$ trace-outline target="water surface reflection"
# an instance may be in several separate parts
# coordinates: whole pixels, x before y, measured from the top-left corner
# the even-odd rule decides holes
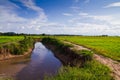
[[[19,80],[42,80],[44,77],[44,75],[52,75],[56,74],[61,65],[61,62],[55,57],[54,56],[52,52],[45,47],[42,43],[38,42],[35,44],[35,47],[32,53],[30,62],[29,62],[27,66],[25,67],[19,72],[18,73],[16,76],[16,79]]]

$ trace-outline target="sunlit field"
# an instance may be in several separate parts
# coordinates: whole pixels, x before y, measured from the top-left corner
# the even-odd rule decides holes
[[[0,36],[0,44],[5,43],[18,41],[23,40],[25,38],[22,36]]]
[[[115,60],[118,60],[119,62],[120,58],[120,37],[105,37],[95,36],[97,37],[91,36],[59,36],[61,37],[56,37],[62,40],[64,40],[72,42],[76,44],[84,46],[89,48],[95,52],[96,53],[101,54],[105,56],[109,57]]]
[[[46,80],[113,80],[113,79],[110,74],[111,70],[107,67],[99,62],[93,59],[93,55],[91,54],[94,54],[90,52],[92,51],[86,51],[82,52],[79,51],[72,54],[73,57],[75,55],[73,54],[78,54],[84,56],[84,63],[82,67],[74,66],[70,66],[69,64],[66,66],[62,66],[62,67],[59,71],[59,73],[55,76],[54,76],[51,78],[48,77]],[[62,41],[57,40],[59,39],[51,38],[43,38],[43,44],[47,43],[53,45],[55,45],[57,47],[56,50],[60,50],[62,55],[63,56],[63,55],[66,56],[70,54],[68,52],[67,54],[65,47],[74,47],[71,45],[66,44]],[[74,58],[72,58],[72,61],[74,61]],[[76,61],[77,59],[79,57],[76,57]],[[65,57],[61,57],[63,58]],[[85,58],[86,56],[86,60]]]

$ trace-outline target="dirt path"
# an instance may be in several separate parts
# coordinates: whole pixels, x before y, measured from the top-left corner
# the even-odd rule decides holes
[[[107,66],[111,69],[112,73],[112,75],[115,79],[116,80],[120,80],[120,62],[118,62],[109,58],[103,56],[98,54],[94,54],[93,57],[95,59],[101,63]],[[75,47],[72,47],[78,50],[91,50],[89,49],[79,45],[74,44],[70,42],[66,42],[65,40],[65,43],[71,44]]]

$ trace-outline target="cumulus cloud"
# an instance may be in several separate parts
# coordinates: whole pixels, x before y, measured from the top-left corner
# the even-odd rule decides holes
[[[24,4],[23,5],[30,9],[34,10],[34,11],[38,12],[40,20],[41,19],[46,19],[46,16],[42,8],[41,8],[37,6],[36,5],[34,2],[34,0],[22,0],[20,1]]]
[[[77,15],[83,16],[87,16],[89,14],[87,13],[82,12]]]
[[[74,16],[70,13],[61,13],[65,16]]]
[[[117,7],[120,7],[120,2],[114,2],[116,3],[112,3],[104,7],[105,8]]]
[[[37,12],[38,14],[39,15],[35,18],[30,19],[19,16],[15,11],[15,9],[20,8],[20,7],[13,3],[9,1],[5,0],[2,2],[6,4],[2,4],[0,7],[0,13],[1,11],[0,16],[0,31],[3,32],[12,31],[16,32],[20,32],[33,33],[37,31],[35,30],[38,30],[40,26],[47,22],[47,17],[44,12],[42,8],[36,6],[34,2],[31,0],[21,0],[24,6],[25,6]]]
[[[117,30],[113,29],[115,28],[111,29],[111,27],[110,27],[106,24],[99,24],[93,23],[95,24],[87,23],[82,23],[78,22],[80,23],[75,23],[72,25],[68,27],[68,25],[64,25],[58,24],[53,26],[53,24],[51,27],[47,26],[45,27],[41,27],[40,31],[42,32],[46,31],[46,33],[51,34],[51,33],[54,34],[74,34],[89,35],[99,35],[106,34],[110,35],[108,34],[112,35],[115,34],[113,35],[118,35],[119,30]]]
[[[72,26],[76,28],[74,29],[81,31],[78,33],[85,34],[90,35],[88,34],[95,35],[95,34],[98,35],[107,34],[114,35],[112,34],[116,35],[120,35],[119,31],[120,29],[120,22],[119,24],[120,20],[118,17],[117,17],[110,15],[91,15],[87,13],[82,12],[78,13],[78,15],[70,20],[67,21],[72,25],[74,25]]]

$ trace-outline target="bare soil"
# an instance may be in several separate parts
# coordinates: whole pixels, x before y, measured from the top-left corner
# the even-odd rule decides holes
[[[93,57],[94,59],[105,65],[111,69],[111,73],[115,80],[120,80],[120,62],[116,61],[111,59],[98,54],[94,54]],[[71,44],[74,46],[72,47],[78,50],[91,50],[89,49],[79,45],[73,44],[75,43],[67,42],[65,40],[65,43]]]

